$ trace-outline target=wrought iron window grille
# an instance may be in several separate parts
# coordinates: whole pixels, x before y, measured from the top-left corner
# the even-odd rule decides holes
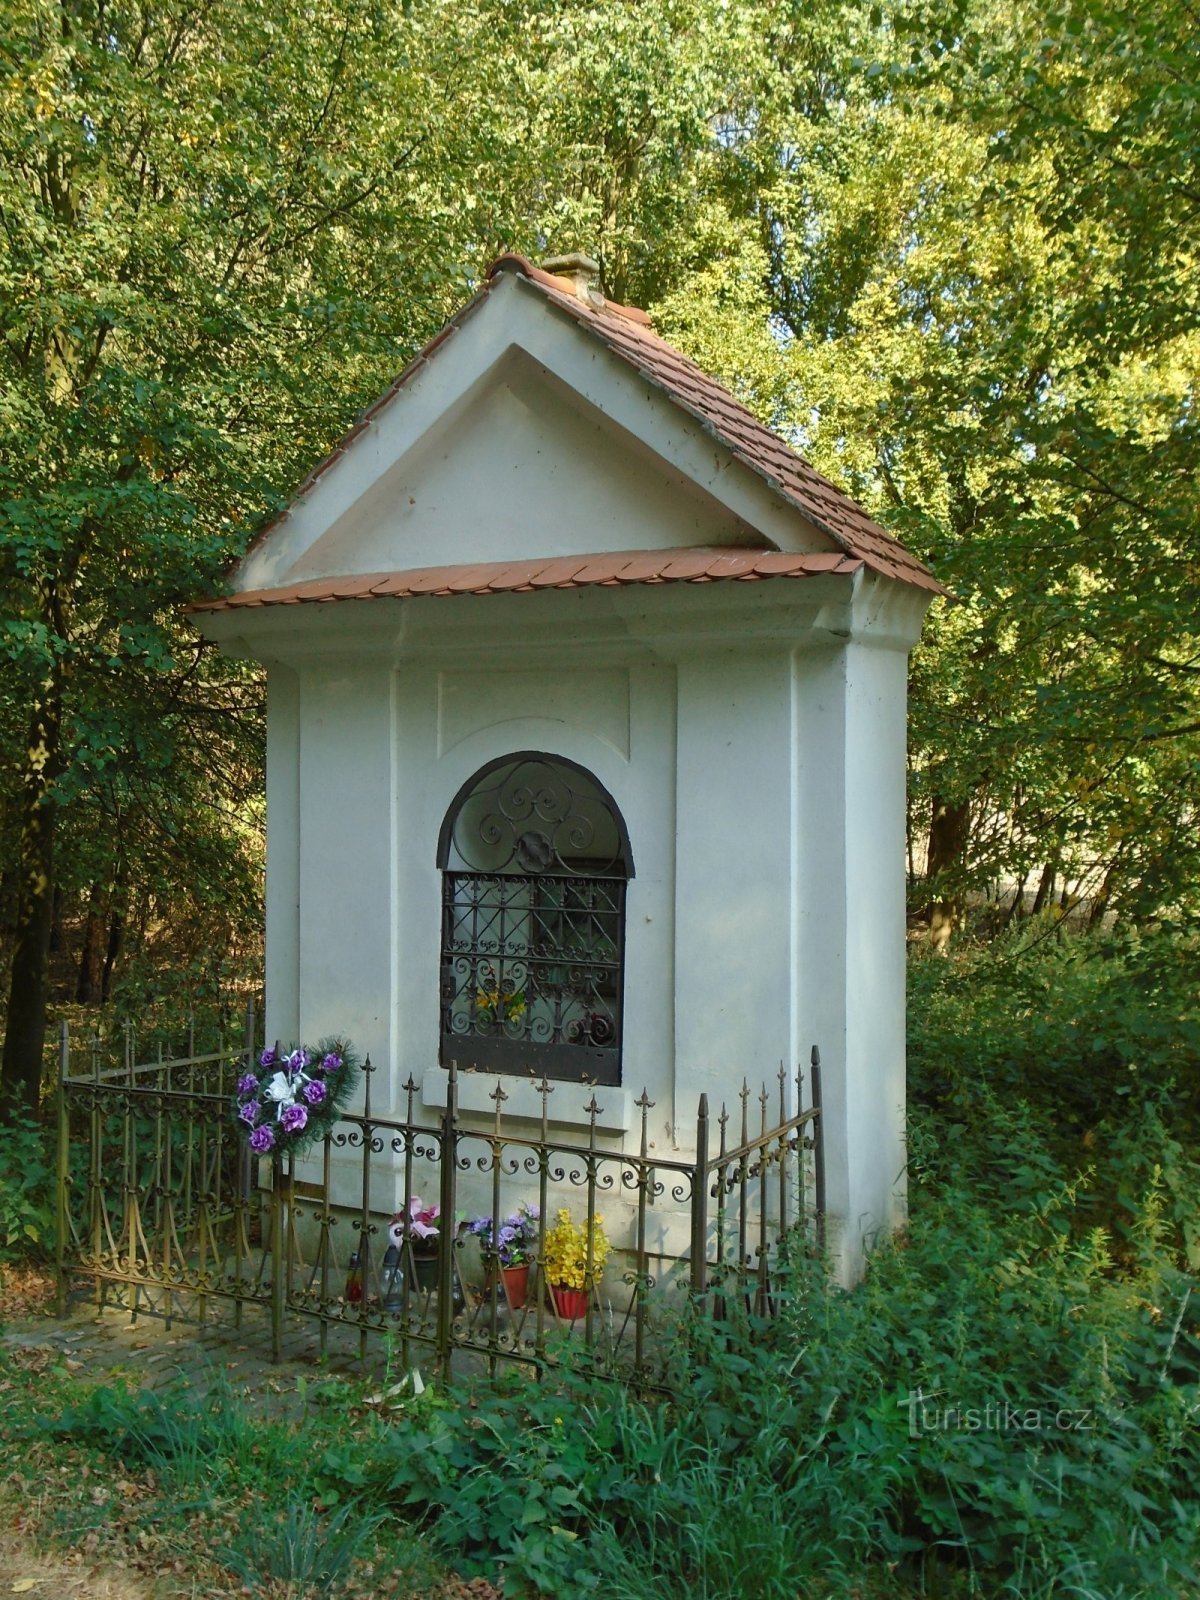
[[[443,872],[441,962],[441,1059],[467,1067],[606,1084],[620,1083],[626,887],[633,868],[627,834],[616,803],[590,774],[563,759],[523,752],[483,768],[457,795],[448,812],[439,843],[439,863]]]

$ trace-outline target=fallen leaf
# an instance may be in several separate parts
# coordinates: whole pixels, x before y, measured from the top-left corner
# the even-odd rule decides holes
[[[35,1588],[37,1580],[33,1578],[22,1578],[12,1583],[11,1588],[11,1593],[25,1593]]]

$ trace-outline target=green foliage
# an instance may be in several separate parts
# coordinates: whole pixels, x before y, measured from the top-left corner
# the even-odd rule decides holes
[[[384,1519],[382,1514],[366,1515],[352,1503],[325,1517],[292,1493],[281,1510],[276,1508],[275,1498],[255,1507],[234,1542],[220,1551],[220,1561],[254,1593],[273,1580],[295,1586],[293,1592],[316,1599],[334,1593],[350,1571],[356,1556],[361,1556]]]
[[[80,989],[95,990],[125,943],[134,955],[164,929],[171,952],[219,980],[222,951],[253,964],[260,918],[262,699],[258,676],[196,641],[179,612],[185,602],[214,589],[255,521],[270,513],[465,293],[478,222],[460,202],[463,176],[476,170],[491,136],[490,66],[497,34],[478,13],[446,5],[382,8],[334,0],[303,11],[170,3],[147,14],[130,5],[85,3],[62,8],[22,0],[7,13],[0,93],[0,651],[6,663],[0,709],[0,845],[11,862],[3,927],[14,943],[5,1076],[35,1105],[42,991],[54,912],[83,914]]]
[[[401,1409],[398,1423],[373,1426],[367,1438],[327,1449],[317,1472],[327,1498],[345,1487],[431,1528],[438,1543],[465,1574],[495,1577],[502,1564],[511,1593],[556,1592],[565,1582],[593,1591],[600,1576],[589,1568],[587,1547],[580,1544],[578,1531],[584,1524],[581,1487],[594,1452],[568,1421],[584,1404],[587,1382],[567,1377],[565,1391],[531,1386],[522,1378],[511,1384],[481,1385],[448,1399],[430,1390]]]
[[[320,1475],[427,1528],[469,1573],[504,1578],[514,1596],[599,1587],[617,1597],[791,1600],[799,1586],[848,1595],[892,1572],[881,1593],[1041,1597],[1070,1593],[1133,1600],[1182,1592],[1200,1554],[1200,1517],[1191,1487],[1200,1468],[1200,1286],[1187,1270],[1198,1172],[1181,1094],[1198,1059],[1189,949],[1165,939],[1126,943],[1048,940],[919,963],[914,975],[911,1229],[874,1255],[865,1282],[848,1294],[831,1285],[811,1258],[796,1258],[778,1319],[755,1319],[733,1299],[721,1321],[698,1318],[684,1325],[672,1363],[678,1392],[670,1403],[597,1386],[590,1372],[424,1395],[357,1440],[327,1450]]]
[[[878,1253],[866,1283],[850,1295],[828,1285],[813,1262],[797,1262],[784,1316],[764,1323],[733,1308],[721,1325],[698,1321],[687,1330],[687,1376],[674,1402],[649,1401],[568,1373],[563,1382],[463,1389],[409,1403],[394,1421],[326,1451],[320,1475],[427,1527],[465,1572],[505,1580],[507,1594],[605,1591],[622,1597],[789,1600],[805,1582],[844,1594],[885,1563],[899,1592],[1046,1595],[1070,1591],[1149,1600],[1179,1585],[1200,1552],[1200,1523],[1190,1487],[1200,1466],[1195,1420],[1200,1403],[1200,1311],[1192,1281],[1166,1267],[1118,1280],[1099,1240],[1070,1245],[1030,1227],[1030,1211],[998,1216],[989,1201],[959,1187],[919,1209],[907,1243]],[[1052,1217],[1073,1205],[1060,1183],[1030,1194],[1032,1214]]]
[[[620,1389],[583,1362],[533,1379],[513,1374],[398,1399],[387,1416],[345,1417],[354,1391],[338,1384],[298,1430],[262,1422],[228,1388],[137,1395],[101,1388],[42,1422],[41,1430],[153,1470],[185,1507],[258,1504],[222,1558],[251,1587],[271,1572],[322,1592],[380,1529],[428,1537],[460,1572],[498,1582],[511,1597],[604,1592],[622,1600],[793,1600],[794,1594],[1049,1598],[1064,1595],[1144,1600],[1185,1593],[1200,1556],[1200,1287],[1195,1274],[1195,1069],[1199,1057],[1192,949],[1180,940],[1022,938],[917,963],[913,972],[909,1231],[874,1253],[864,1282],[848,1293],[827,1281],[820,1263],[798,1251],[780,1285],[781,1314],[762,1320],[729,1296],[723,1317],[686,1317],[668,1354],[676,1392],[669,1401]]]
[[[1005,878],[1127,914],[1196,909],[1200,870],[1182,794],[1194,782],[1200,714],[1192,575],[1197,557],[1200,210],[1189,177],[1200,99],[1193,89],[1191,16],[1165,3],[1129,10],[1093,0],[997,7],[992,0],[946,0],[945,5],[816,7],[800,23],[769,7],[748,24],[779,43],[773,64],[746,62],[753,111],[729,113],[721,155],[699,170],[687,270],[659,300],[661,326],[934,565],[960,603],[935,609],[913,663],[912,816],[916,902],[998,893]],[[962,833],[925,883],[919,857],[935,809],[961,808]]]
[[[991,947],[969,948],[947,962],[930,958],[910,963],[909,1055],[914,1135],[922,1153],[919,1172],[925,1183],[969,1186],[998,1206],[1032,1209],[1054,1174],[1071,1174],[1072,1205],[1038,1224],[1056,1233],[1101,1226],[1122,1262],[1167,1260],[1193,1271],[1200,1269],[1200,1226],[1193,1202],[1200,1176],[1200,1014],[1194,983],[1195,944],[1177,937],[1061,939],[1041,934],[1018,935]]]
[[[383,1517],[352,1496],[330,1513],[317,1508],[312,1466],[335,1435],[345,1435],[340,1417],[307,1417],[296,1425],[263,1417],[260,1409],[215,1373],[197,1387],[175,1385],[161,1391],[134,1391],[118,1386],[102,1386],[69,1396],[22,1430],[95,1452],[133,1475],[148,1467],[167,1497],[163,1514],[170,1523],[197,1516],[208,1531],[217,1523],[237,1526],[232,1538],[205,1552],[248,1588],[259,1590],[279,1582],[293,1585],[292,1593],[317,1596],[344,1591],[356,1562],[371,1561],[372,1588],[389,1574],[428,1577],[430,1564],[417,1539],[392,1526],[385,1541],[378,1538]],[[96,1506],[71,1511],[64,1525],[77,1537],[95,1522]]]
[[[1200,713],[1192,593],[1196,559],[1198,210],[1188,175],[1198,115],[1187,12],[1156,0],[1136,13],[1096,0],[998,8],[989,0],[923,6],[667,0],[363,7],[330,0],[304,10],[74,5],[64,13],[24,0],[13,8],[0,80],[0,509],[0,849],[9,862],[0,936],[21,951],[57,930],[59,978],[89,1004],[118,985],[130,1013],[163,992],[222,1005],[260,963],[262,692],[257,676],[196,644],[179,604],[217,584],[224,564],[473,285],[497,247],[592,249],[613,295],[653,306],[660,326],[934,563],[962,603],[936,608],[913,666],[914,902],[1036,890],[1128,914],[1192,914],[1200,861],[1179,796],[1194,779]],[[922,881],[921,848],[933,808],[949,806],[963,821],[933,881]],[[53,854],[28,823],[52,812]],[[21,965],[12,994],[34,994]]]
[[[1135,913],[1196,906],[1196,860],[1179,796],[1197,762],[1196,635],[1188,574],[1197,558],[1195,390],[1200,372],[1195,310],[1200,274],[1200,210],[1184,176],[1200,113],[1194,74],[1179,71],[1194,49],[1191,18],[1168,4],[1125,8],[1095,0],[1070,0],[1054,7],[952,4],[934,11],[944,42],[933,47],[927,22],[903,24],[904,46],[918,53],[905,103],[935,110],[948,137],[979,152],[943,215],[951,235],[1008,242],[995,252],[971,248],[963,259],[965,289],[978,271],[973,307],[951,295],[930,309],[946,343],[948,477],[961,515],[943,530],[942,549],[970,611],[949,651],[939,648],[921,697],[928,775],[971,803],[976,884],[998,868],[1022,873],[1047,863],[1072,884]]]
[[[139,1391],[116,1387],[96,1387],[54,1416],[40,1419],[37,1426],[45,1433],[87,1444],[133,1466],[148,1466],[180,1490],[201,1491],[206,1500],[238,1486],[266,1494],[274,1481],[287,1479],[292,1445],[284,1428],[263,1427],[227,1382],[218,1380],[200,1390],[181,1386],[162,1391]]]
[[[5,1128],[0,1143],[0,1259],[34,1256],[46,1258],[53,1251],[55,1220],[55,1168],[52,1135],[38,1123],[18,1121]]]

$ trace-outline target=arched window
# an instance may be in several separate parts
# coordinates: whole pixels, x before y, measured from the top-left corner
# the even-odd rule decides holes
[[[462,787],[447,812],[439,841],[438,862],[443,874],[441,969],[441,1054],[443,1062],[491,1070],[611,1084],[620,1083],[625,897],[633,866],[625,824],[613,799],[592,775],[572,762],[535,752],[521,752],[488,764]]]

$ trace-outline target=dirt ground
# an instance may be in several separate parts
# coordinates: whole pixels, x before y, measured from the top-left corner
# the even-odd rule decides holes
[[[192,1593],[192,1584],[179,1579],[147,1581],[142,1575],[95,1568],[85,1556],[77,1554],[64,1559],[37,1555],[14,1539],[6,1537],[0,1543],[0,1596],[29,1595],[32,1600],[100,1600],[173,1600]]]
[[[303,1383],[314,1377],[313,1354],[301,1340],[282,1365],[271,1364],[261,1328],[236,1331],[217,1325],[200,1330],[180,1323],[169,1330],[158,1317],[143,1317],[133,1325],[125,1312],[107,1311],[97,1316],[93,1306],[75,1299],[63,1321],[56,1318],[54,1274],[46,1267],[21,1267],[0,1263],[0,1344],[17,1370],[36,1374],[59,1362],[69,1373],[102,1382],[115,1378],[149,1387],[185,1380],[202,1388],[212,1381],[228,1381],[256,1398],[267,1413],[284,1420],[303,1408]],[[78,1550],[42,1554],[15,1519],[0,1529],[0,1600],[27,1594],[35,1600],[194,1600],[206,1592],[181,1560],[153,1573],[100,1564],[86,1543]],[[466,1580],[450,1572],[437,1590],[436,1600],[502,1600],[500,1591],[482,1579]],[[306,1600],[291,1583],[276,1582],[254,1592],[253,1600]]]

